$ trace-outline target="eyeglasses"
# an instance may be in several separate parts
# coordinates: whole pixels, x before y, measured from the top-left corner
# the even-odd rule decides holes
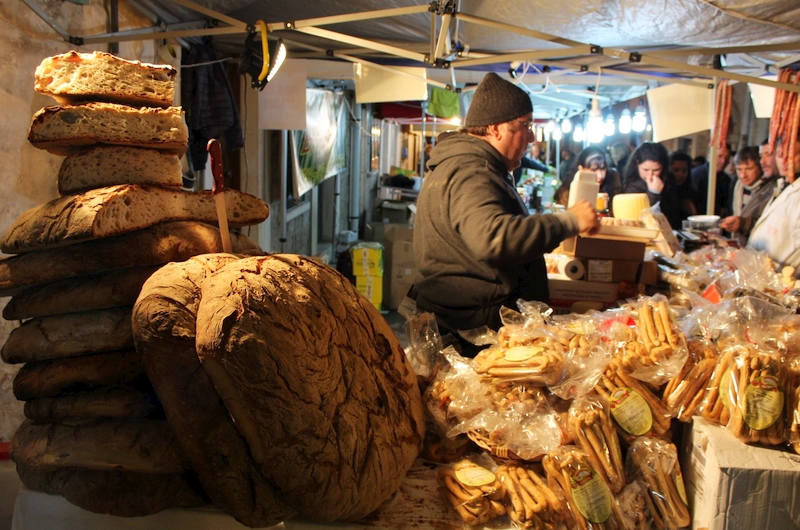
[[[528,121],[516,119],[512,120],[524,124],[527,129],[528,133],[533,131],[534,123],[533,121]]]

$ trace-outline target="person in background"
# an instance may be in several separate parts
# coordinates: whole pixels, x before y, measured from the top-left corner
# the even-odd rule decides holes
[[[698,155],[692,159],[692,169],[693,169],[707,163],[707,158],[701,155]]]
[[[520,166],[513,171],[513,174],[515,185],[519,184],[523,173],[523,169],[531,169],[541,171],[545,173],[549,173],[554,171],[554,169],[539,161],[532,151],[531,153],[532,157],[523,156],[520,162]]]
[[[438,142],[433,149],[426,176],[418,199],[414,231],[414,250],[418,273],[408,296],[416,301],[417,310],[435,314],[442,334],[459,341],[464,355],[474,356],[480,349],[460,338],[458,331],[486,327],[496,330],[501,326],[500,309],[504,306],[516,309],[517,299],[550,302],[544,253],[552,251],[565,239],[581,233],[594,234],[600,228],[593,204],[582,201],[567,211],[554,214],[530,215],[517,192],[510,172],[517,167],[530,142],[534,141],[532,106],[530,98],[526,92],[495,74],[488,72],[476,90],[461,132]]]
[[[670,172],[669,157],[666,149],[661,143],[645,142],[634,150],[624,172],[622,193],[646,193],[651,206],[660,203],[660,210],[666,217],[673,229],[681,229],[679,202],[674,180]]]
[[[691,216],[697,214],[695,203],[696,203],[696,190],[693,188],[690,176],[692,165],[692,160],[691,156],[681,151],[675,151],[670,156],[670,169],[675,180],[681,222]]]
[[[631,154],[631,149],[628,143],[622,142],[616,142],[609,147],[610,156],[613,162],[612,167],[614,169],[620,174],[622,174]]]
[[[599,186],[599,193],[608,193],[608,201],[609,209],[614,195],[618,194],[622,189],[622,180],[620,175],[614,170],[609,168],[608,158],[605,153],[601,148],[594,146],[590,146],[581,151],[577,158],[577,170],[595,172]],[[574,178],[574,174],[568,175],[566,179],[562,181],[562,185],[568,189]]]
[[[769,140],[765,139],[758,148],[760,158],[759,162],[763,173],[764,178],[776,177],[776,179],[779,175],[775,154],[769,144]]]
[[[575,155],[568,149],[565,148],[561,150],[561,159],[559,167],[559,180],[563,182],[567,176],[575,174],[576,163],[575,165]]]
[[[776,185],[775,189],[779,194],[775,199],[769,202],[755,222],[748,239],[748,246],[765,252],[780,266],[794,268],[790,271],[794,278],[798,278],[798,269],[800,265],[800,198],[800,180],[797,173],[800,169],[800,141],[795,142],[794,153],[789,153],[788,137],[783,141],[779,140],[776,144],[775,156],[780,177],[786,178],[788,185],[781,192]],[[794,174],[788,174],[789,158],[793,158]]]
[[[778,175],[767,177],[762,170],[760,163],[759,149],[755,147],[746,147],[739,150],[734,157],[734,161],[738,178],[734,186],[731,204],[733,215],[724,218],[720,223],[720,227],[729,232],[739,240],[740,246],[745,246],[749,235],[754,225],[769,201],[773,198],[777,181]]]
[[[717,150],[717,167],[715,204],[714,213],[722,218],[730,215],[730,197],[733,184],[732,178],[724,171],[731,157],[730,147],[727,143],[725,146]],[[696,211],[700,214],[707,214],[707,201],[709,177],[709,163],[707,160],[705,163],[693,169],[691,173],[691,177],[693,185],[697,193]]]

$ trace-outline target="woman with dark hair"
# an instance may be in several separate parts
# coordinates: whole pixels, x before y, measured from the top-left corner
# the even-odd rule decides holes
[[[660,202],[660,210],[666,217],[673,229],[681,229],[680,208],[675,182],[670,169],[668,150],[661,144],[652,142],[644,142],[632,153],[629,161],[624,170],[623,187],[622,193],[647,193],[651,207]]]
[[[691,156],[681,151],[676,151],[670,154],[670,169],[675,180],[680,210],[680,218],[683,220],[690,216],[697,214],[696,205],[696,198],[697,192],[694,188],[690,177],[693,161]]]
[[[599,187],[599,193],[608,193],[608,204],[610,209],[612,197],[622,191],[622,180],[619,174],[610,167],[608,158],[605,153],[601,148],[594,146],[589,146],[581,151],[577,159],[577,167],[578,171],[589,171],[595,173]],[[562,186],[569,187],[574,178],[574,174],[568,176],[562,182]]]

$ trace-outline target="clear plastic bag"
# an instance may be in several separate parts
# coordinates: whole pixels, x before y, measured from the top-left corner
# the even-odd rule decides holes
[[[505,487],[494,472],[489,469],[493,464],[476,458],[462,460],[453,464],[439,467],[437,471],[437,482],[442,493],[463,520],[471,526],[482,525],[507,513],[503,500],[505,496]]]
[[[579,446],[586,453],[596,470],[601,474],[613,493],[619,493],[625,484],[625,469],[617,433],[613,426],[608,408],[608,402],[595,394],[573,400],[569,413],[569,427],[575,444]]]
[[[626,464],[628,475],[631,479],[644,481],[649,494],[646,498],[656,527],[671,530],[675,530],[689,526],[691,519],[682,475],[675,446],[669,442],[655,438],[640,437],[635,440],[628,449]]]
[[[567,518],[565,512],[566,508],[563,502],[549,486],[543,474],[530,465],[512,462],[508,462],[499,466],[496,472],[505,488],[506,495],[504,501],[509,519],[520,529],[537,528],[550,528],[555,529],[566,525]]]
[[[595,468],[587,454],[576,446],[563,446],[544,457],[542,464],[548,480],[548,484],[564,501],[572,521],[569,527],[583,530],[615,530],[624,528],[618,502],[600,473]]]

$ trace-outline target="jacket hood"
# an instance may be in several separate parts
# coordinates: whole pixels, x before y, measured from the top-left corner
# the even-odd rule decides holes
[[[479,160],[482,165],[490,166],[502,175],[509,173],[498,151],[486,141],[466,133],[455,133],[448,135],[437,143],[431,152],[431,156],[426,165],[428,171],[434,170],[437,166],[451,161],[460,164],[469,161],[474,164],[474,160]]]

